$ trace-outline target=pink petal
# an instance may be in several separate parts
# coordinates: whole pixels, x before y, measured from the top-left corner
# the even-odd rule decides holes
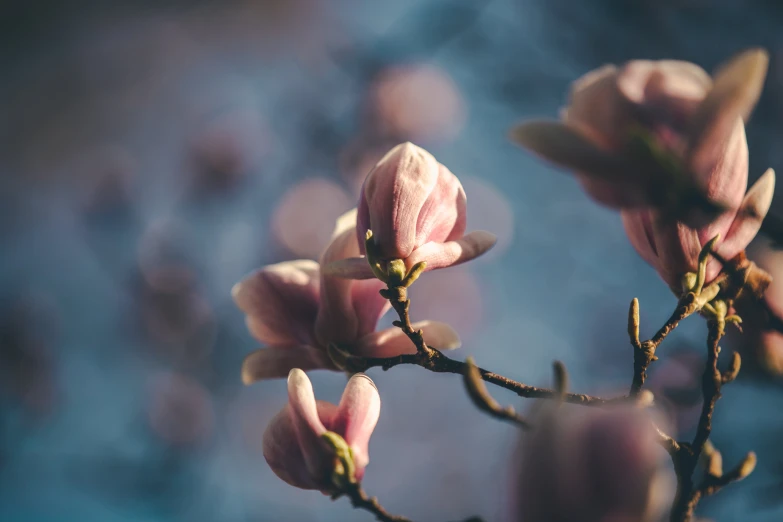
[[[618,89],[627,100],[649,111],[657,111],[657,120],[666,122],[677,130],[682,131],[699,104],[705,97],[712,84],[710,77],[702,68],[689,62],[670,60],[655,61],[633,60],[624,66],[618,77]]]
[[[627,102],[621,97],[617,87],[617,67],[613,65],[605,65],[588,73],[572,83],[568,108],[563,112],[562,116],[565,123],[585,131],[591,140],[608,150],[617,149],[621,144],[623,139],[622,132],[629,120],[629,108]]]
[[[350,378],[341,399],[331,425],[331,429],[342,436],[354,452],[354,460],[356,464],[358,479],[363,473],[363,469],[369,462],[368,446],[370,438],[379,418],[381,403],[378,391],[372,380],[363,373],[357,373]]]
[[[405,334],[398,328],[394,327],[371,333],[361,338],[353,348],[352,353],[359,356],[368,357],[392,357],[403,354],[416,353],[416,347]],[[413,328],[423,330],[424,339],[429,346],[442,350],[458,349],[462,345],[459,336],[453,328],[444,322],[424,320],[413,324]]]
[[[734,132],[726,142],[716,147],[714,154],[711,158],[712,164],[698,165],[692,164],[693,171],[702,186],[706,191],[707,198],[711,201],[717,202],[725,206],[728,210],[708,221],[706,226],[699,227],[699,239],[704,244],[719,233],[724,239],[735,218],[735,211],[741,204],[747,187],[748,167],[748,149],[743,124],[738,121]]]
[[[303,454],[306,467],[312,477],[322,477],[328,470],[330,455],[329,451],[321,437],[327,430],[319,416],[311,382],[303,370],[294,368],[288,375],[288,392],[293,424],[296,432],[296,437]]]
[[[661,463],[662,453],[656,442],[654,430],[646,412],[635,410],[618,410],[614,411],[595,411],[585,417],[575,441],[581,448],[581,454],[574,466],[582,466],[582,482],[590,492],[588,501],[594,513],[604,515],[625,516],[632,520],[643,520],[647,513],[653,478]]]
[[[652,228],[658,255],[658,261],[654,266],[660,275],[669,285],[673,289],[679,290],[681,286],[680,278],[687,272],[696,271],[698,256],[702,247],[696,231],[679,222],[675,222],[662,216],[655,211],[651,215]]]
[[[353,305],[352,288],[354,281],[337,277],[322,274],[320,304],[316,321],[316,336],[321,346],[326,346],[329,342],[344,343],[349,343],[356,340],[358,324]],[[321,257],[321,265],[326,266],[335,261],[359,255],[359,249],[355,233],[351,230],[345,230],[338,236],[334,238]]]
[[[354,281],[324,273],[321,282],[321,303],[316,321],[316,334],[322,346],[332,343],[349,344],[355,342],[358,338],[374,329],[377,321],[390,304],[377,292],[384,286],[379,280]],[[354,211],[345,214],[338,221],[334,239],[322,256],[321,264],[327,267],[346,258],[354,258],[360,252],[354,229],[358,213]]]
[[[307,467],[301,445],[298,439],[292,411],[290,405],[287,406],[272,419],[264,432],[262,446],[265,459],[277,476],[292,486],[304,489],[326,489],[329,485],[325,480],[317,479],[311,474]],[[321,401],[317,401],[318,416],[326,422],[331,423],[337,409],[335,405]]]
[[[719,245],[718,252],[729,259],[734,257],[746,248],[757,234],[772,202],[775,185],[775,172],[770,167],[750,189],[745,197],[734,221],[724,241]]]
[[[690,134],[689,155],[695,165],[710,163],[710,158],[715,156],[715,148],[727,140],[739,120],[747,120],[757,102],[763,88],[769,60],[767,52],[762,49],[753,49],[744,52],[733,58],[714,75],[714,86],[693,116]]]
[[[340,260],[334,261],[322,267],[322,273],[327,276],[339,277],[339,278],[363,280],[376,278],[370,267],[366,257],[361,256]]]
[[[354,208],[347,211],[336,219],[334,227],[331,236],[332,240],[344,234],[346,231],[355,229],[357,225],[358,209]]]
[[[262,342],[270,344],[295,344],[311,342],[313,325],[317,311],[319,295],[318,264],[309,260],[297,260],[268,266],[251,274],[232,288],[232,295],[238,307],[248,315],[248,325],[255,336]]]
[[[258,350],[251,353],[245,358],[242,364],[242,380],[244,384],[248,385],[260,380],[287,377],[292,369],[299,368],[304,370],[327,369],[335,369],[325,352],[306,346],[274,346],[272,347]]]
[[[408,256],[416,246],[416,224],[421,208],[434,189],[438,180],[439,164],[431,154],[423,149],[407,142],[393,148],[376,166],[365,181],[362,197],[359,208],[360,216],[366,207],[369,211],[369,225],[384,257],[390,259],[402,259]],[[361,229],[357,231],[362,236],[366,231]]]
[[[647,181],[641,178],[642,173],[638,167],[623,157],[605,149],[595,131],[579,122],[571,122],[567,125],[554,121],[531,121],[518,126],[512,130],[511,138],[516,143],[528,149],[539,157],[574,173],[587,192],[598,202],[612,208],[633,207],[646,202],[649,198],[645,190]]]
[[[440,242],[453,239],[459,239],[465,232],[467,218],[466,211],[466,195],[458,178],[447,168],[439,163],[437,183],[419,211],[416,227],[416,234],[415,245],[419,246],[431,241]]]
[[[628,238],[630,242],[637,252],[646,262],[652,266],[657,266],[658,260],[654,237],[652,233],[652,228],[648,209],[634,210],[629,209],[621,212],[622,221]]]
[[[374,331],[379,320],[391,306],[389,301],[380,295],[380,290],[385,287],[384,283],[378,280],[367,280],[363,281],[353,281],[351,292],[352,304],[357,322],[356,339]]]
[[[483,254],[493,247],[497,240],[496,236],[486,231],[475,231],[466,235],[461,239],[444,243],[438,243],[430,242],[418,248],[404,261],[409,269],[420,261],[427,261],[427,270],[457,265],[471,260]]]

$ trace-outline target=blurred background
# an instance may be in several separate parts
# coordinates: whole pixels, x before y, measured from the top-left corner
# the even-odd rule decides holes
[[[401,0],[394,2],[295,0],[9,2],[0,9],[0,399],[0,516],[2,522],[117,521],[367,521],[371,516],[314,492],[296,490],[275,477],[263,460],[260,443],[265,424],[287,402],[283,380],[243,387],[238,377],[242,357],[256,347],[230,297],[231,285],[264,263],[318,256],[338,215],[355,205],[362,178],[387,149],[406,139],[425,147],[462,179],[468,196],[469,229],[489,229],[501,238],[493,253],[470,265],[428,274],[413,287],[412,318],[448,320],[463,336],[461,354],[528,384],[549,385],[553,359],[565,361],[577,392],[624,394],[630,382],[633,361],[625,324],[629,300],[640,298],[643,336],[649,337],[668,316],[676,300],[626,241],[618,214],[592,204],[575,182],[510,144],[505,135],[515,121],[535,116],[556,116],[571,81],[599,65],[637,58],[690,60],[708,69],[748,46],[765,46],[772,56],[765,93],[748,129],[753,181],[768,167],[783,169],[783,4],[775,0]],[[459,378],[401,366],[388,372],[371,371],[384,399],[381,419],[373,438],[365,488],[390,510],[420,521],[454,520],[476,514],[491,520],[506,520],[517,429],[485,417],[467,400]],[[743,372],[718,404],[713,441],[729,466],[753,448],[760,463],[751,478],[701,502],[700,513],[715,520],[778,521],[783,517],[783,344],[780,337],[758,334],[729,340],[744,353]],[[662,347],[651,380],[673,430],[689,437],[698,409],[705,325],[691,318]],[[346,380],[339,373],[312,374],[318,398],[337,401]],[[783,259],[761,243],[756,251],[773,270]],[[495,397],[524,409],[530,404],[498,391]],[[783,197],[777,197],[772,212],[783,215]]]

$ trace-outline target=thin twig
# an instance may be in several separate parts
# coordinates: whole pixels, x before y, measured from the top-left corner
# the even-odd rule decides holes
[[[518,414],[512,406],[503,407],[491,396],[486,387],[477,366],[473,362],[471,357],[466,360],[466,370],[463,376],[465,386],[469,396],[477,408],[496,418],[514,423],[524,429],[528,429],[531,427],[529,423],[525,418]]]
[[[686,522],[691,520],[694,511],[703,493],[702,489],[694,488],[693,474],[710,435],[712,427],[712,419],[716,403],[721,395],[722,375],[717,366],[720,349],[719,342],[724,333],[724,322],[711,318],[708,322],[709,331],[708,338],[708,355],[707,362],[702,379],[702,390],[704,401],[698,424],[697,431],[692,443],[687,447],[687,451],[679,451],[674,459],[678,478],[678,487],[670,518],[671,522]]]
[[[338,350],[334,345],[329,347],[329,353],[333,360],[339,360],[340,366],[349,372],[363,372],[371,368],[378,367],[387,370],[396,366],[407,364],[419,366],[434,373],[448,373],[464,375],[467,363],[450,358],[437,349],[427,346],[422,339],[422,343],[415,354],[403,354],[387,358],[354,356]],[[519,397],[543,399],[558,399],[560,394],[555,390],[527,385],[482,368],[477,367],[482,379],[486,382],[516,393]],[[628,397],[604,398],[584,394],[566,393],[563,400],[569,403],[590,406],[605,406],[611,404],[628,402]]]
[[[364,491],[359,482],[347,486],[344,490],[336,494],[335,499],[341,496],[346,496],[350,499],[351,503],[354,508],[363,509],[373,514],[376,520],[383,522],[414,522],[406,517],[389,513],[386,509],[382,507],[376,497],[371,497]],[[484,522],[482,518],[473,516],[461,522]]]
[[[353,507],[363,509],[373,514],[376,520],[383,522],[412,522],[412,520],[403,516],[397,515],[392,515],[381,506],[376,497],[369,497],[358,482],[347,487],[341,493],[349,498]]]
[[[679,299],[676,309],[667,321],[650,340],[643,342],[639,340],[639,328],[640,324],[638,299],[634,298],[631,304],[629,314],[628,327],[631,343],[634,347],[634,372],[629,397],[637,397],[643,386],[647,376],[646,372],[651,362],[657,359],[655,354],[658,347],[663,341],[679,324],[683,320],[694,313],[697,308],[696,297],[694,293],[689,292]]]

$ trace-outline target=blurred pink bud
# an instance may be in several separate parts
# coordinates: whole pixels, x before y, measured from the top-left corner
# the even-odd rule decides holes
[[[252,353],[244,361],[242,372],[243,381],[247,384],[266,378],[278,378],[286,376],[292,368],[338,370],[327,354],[326,347],[332,342],[353,355],[383,357],[415,352],[415,347],[398,328],[375,332],[377,322],[389,306],[388,301],[380,296],[381,282],[376,280],[350,280],[322,274],[318,263],[308,260],[296,260],[268,266],[252,274],[233,287],[232,294],[239,308],[247,314],[246,321],[251,334],[269,347]],[[347,213],[339,219],[331,242],[321,257],[322,264],[359,254],[359,246],[355,235],[356,210]],[[460,346],[459,336],[448,325],[432,321],[423,321],[414,326],[422,329],[427,342],[438,348],[452,349]]]
[[[372,111],[377,118],[381,133],[397,139],[408,139],[425,141],[450,139],[457,135],[464,125],[466,109],[464,100],[453,80],[443,71],[431,65],[418,64],[388,68],[380,74],[371,89]]]
[[[355,200],[339,184],[324,178],[310,178],[295,185],[282,196],[273,213],[271,227],[276,240],[297,257],[316,259],[327,245],[336,219],[355,204]]]
[[[696,229],[668,219],[658,211],[650,209],[634,210],[624,210],[621,214],[628,238],[641,257],[651,264],[670,287],[677,292],[681,291],[681,278],[687,272],[696,271],[700,251],[709,240],[720,233],[720,238],[716,245],[716,251],[725,259],[732,259],[743,251],[757,234],[772,202],[775,184],[775,172],[769,168],[766,173],[754,184],[738,206],[724,213],[710,224]],[[710,258],[707,266],[706,283],[710,282],[720,273],[721,265],[716,259]]]
[[[148,418],[149,426],[156,435],[169,444],[180,446],[193,446],[206,442],[212,435],[214,428],[214,412],[212,400],[209,391],[195,379],[181,374],[162,372],[150,380],[150,402],[148,410]]]
[[[555,412],[546,409],[537,421],[535,431],[524,435],[514,493],[514,520],[529,522],[541,522],[578,520],[582,522],[629,521],[638,522],[652,520],[660,509],[666,477],[661,470],[665,454],[656,442],[655,432],[647,412],[635,409]]]
[[[619,68],[613,65],[607,65],[585,75],[573,84],[568,107],[562,113],[564,123],[538,122],[523,124],[514,131],[515,140],[546,159],[574,171],[587,192],[600,203],[615,208],[654,207],[679,212],[675,215],[694,227],[712,219],[720,208],[735,209],[739,204],[747,184],[748,152],[743,122],[748,118],[760,95],[766,74],[768,59],[766,51],[755,49],[738,55],[718,70],[713,81],[705,71],[694,64],[680,61],[632,61]],[[702,208],[710,211],[709,217],[699,212]],[[724,215],[719,217],[720,221],[732,221]]]
[[[371,229],[381,257],[388,260],[403,259],[408,268],[422,261],[427,262],[427,270],[448,267],[469,261],[488,251],[496,243],[496,237],[488,232],[477,231],[464,235],[467,219],[465,193],[457,177],[425,150],[408,142],[395,147],[380,160],[366,178],[359,205],[356,232],[360,249],[363,254],[366,231]],[[363,279],[374,277],[366,261],[355,257],[332,265],[334,272],[350,278]]]
[[[348,382],[339,405],[316,400],[311,382],[301,369],[293,368],[288,375],[288,389],[289,401],[285,408],[272,419],[263,436],[263,451],[265,459],[275,474],[290,485],[304,489],[316,489],[328,494],[333,488],[330,478],[334,465],[334,453],[321,437],[329,430],[340,435],[351,449],[356,469],[356,479],[361,480],[369,460],[369,441],[379,417],[381,402],[376,386],[370,378],[361,373],[353,375]]]

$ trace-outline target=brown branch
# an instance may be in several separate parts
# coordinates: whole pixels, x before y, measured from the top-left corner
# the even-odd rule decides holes
[[[359,482],[347,485],[345,489],[335,494],[333,500],[342,496],[347,496],[350,500],[353,507],[359,509],[363,509],[373,514],[376,520],[383,522],[413,522],[412,520],[403,516],[390,514],[386,509],[382,507],[376,497],[371,497],[364,491]],[[463,522],[484,522],[482,518],[474,516],[464,520]]]
[[[449,373],[463,375],[467,368],[467,364],[444,355],[441,351],[426,345],[422,338],[416,354],[406,354],[385,358],[355,356],[341,350],[332,344],[328,348],[330,357],[340,367],[351,372],[363,372],[374,367],[379,367],[385,370],[401,365],[407,364],[419,366],[434,373]],[[516,393],[519,397],[545,399],[560,399],[559,393],[555,390],[527,385],[479,367],[477,367],[482,379],[486,382]],[[607,399],[584,394],[566,393],[562,400],[569,403],[590,406],[604,406],[628,401],[628,397],[620,397]]]
[[[703,488],[694,488],[693,474],[710,435],[712,427],[712,419],[716,403],[720,397],[723,378],[717,364],[720,350],[719,342],[724,333],[724,321],[711,318],[708,322],[709,331],[708,338],[708,355],[707,362],[702,379],[702,391],[704,399],[696,434],[692,443],[687,446],[687,451],[679,451],[674,459],[678,478],[678,488],[670,518],[671,522],[686,522],[691,520],[696,506],[704,493]]]
[[[373,514],[376,520],[383,522],[412,522],[412,520],[403,516],[391,514],[382,507],[376,497],[369,497],[358,482],[348,486],[334,498],[344,495],[350,499],[351,503],[354,508],[363,509]]]
[[[477,366],[473,362],[471,357],[466,360],[466,370],[463,375],[464,379],[464,383],[469,396],[477,408],[496,418],[512,422],[524,429],[530,429],[530,425],[526,419],[517,413],[512,406],[503,407],[491,396],[486,387]]]
[[[637,397],[643,386],[647,376],[646,372],[651,362],[657,359],[655,353],[658,347],[663,341],[679,324],[683,320],[694,313],[697,308],[697,297],[694,293],[690,292],[679,299],[676,309],[667,321],[650,340],[640,342],[639,333],[640,324],[638,299],[634,298],[629,311],[628,330],[634,350],[634,372],[631,387],[629,393],[629,397]]]

